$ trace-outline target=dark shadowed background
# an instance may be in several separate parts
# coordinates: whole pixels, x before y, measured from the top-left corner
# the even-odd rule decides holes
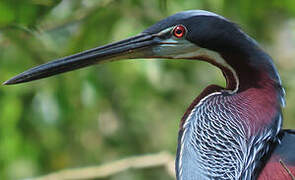
[[[129,60],[90,67],[85,69],[30,83],[12,86],[0,86],[0,179],[14,179],[36,177],[64,169],[98,165],[135,155],[141,155],[166,151],[174,155],[176,151],[179,120],[193,99],[200,93],[203,88],[212,83],[224,85],[225,81],[219,70],[203,62],[172,60]],[[212,11],[227,17],[240,25],[244,31],[257,40],[274,59],[286,90],[287,105],[284,111],[284,128],[295,128],[295,0],[289,0],[153,0],[0,0],[0,81],[2,82],[27,69],[50,60],[135,35],[162,18],[177,12],[190,9],[202,9]],[[173,179],[162,166],[150,168],[128,170],[106,178],[112,180],[124,180]]]

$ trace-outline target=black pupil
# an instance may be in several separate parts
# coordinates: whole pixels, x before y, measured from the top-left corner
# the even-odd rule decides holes
[[[176,34],[182,34],[182,30],[178,29],[176,30]]]

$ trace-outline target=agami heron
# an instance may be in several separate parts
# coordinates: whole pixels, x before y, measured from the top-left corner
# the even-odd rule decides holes
[[[295,132],[291,130],[281,130],[282,124],[282,114],[281,109],[285,102],[284,93],[279,75],[270,56],[265,53],[254,40],[242,31],[238,26],[221,16],[210,12],[199,10],[193,10],[178,13],[158,22],[136,36],[114,43],[92,49],[38,66],[28,70],[8,80],[4,84],[17,84],[51,76],[91,65],[114,60],[142,58],[189,59],[206,61],[220,68],[226,79],[226,88],[215,85],[208,86],[192,103],[184,115],[180,124],[177,153],[175,168],[177,179],[182,180],[231,179],[294,179],[295,171]]]

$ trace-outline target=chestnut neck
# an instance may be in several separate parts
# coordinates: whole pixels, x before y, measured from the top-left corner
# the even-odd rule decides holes
[[[205,88],[200,95],[196,98],[194,100],[183,116],[180,125],[180,129],[182,129],[182,126],[191,112],[200,101],[205,97],[212,93],[217,92],[221,92],[225,90],[234,91],[238,84],[238,90],[233,93],[238,94],[254,88],[256,91],[260,91],[263,93],[267,93],[272,97],[268,97],[275,100],[279,106],[284,106],[285,101],[284,96],[284,90],[281,85],[281,81],[276,69],[270,57],[260,49],[255,48],[256,52],[250,55],[231,53],[232,52],[223,53],[219,53],[222,57],[232,68],[235,72],[217,63],[213,60],[207,57],[200,57],[198,58],[220,68],[226,80],[226,87],[224,88],[217,85],[211,85]],[[236,72],[236,77],[234,77]]]
[[[239,54],[230,52],[222,52],[221,55],[223,57],[236,73],[238,80],[238,89],[237,93],[245,91],[250,88],[263,89],[268,88],[278,92],[278,95],[283,97],[284,96],[280,78],[275,66],[271,58],[259,48],[254,46],[252,50]],[[221,68],[222,71],[226,79],[227,84],[227,88],[232,89],[237,83],[235,78],[233,78],[233,72],[225,68]]]

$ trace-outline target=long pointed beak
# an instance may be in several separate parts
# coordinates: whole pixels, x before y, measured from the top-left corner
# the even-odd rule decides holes
[[[138,35],[130,38],[114,43],[92,49],[76,54],[59,59],[51,61],[47,63],[30,69],[2,83],[6,85],[22,83],[44,78],[58,74],[89,66],[91,65],[109,61],[124,59],[145,58],[152,57],[153,53],[152,47],[159,43],[159,39],[156,35],[142,34]]]

